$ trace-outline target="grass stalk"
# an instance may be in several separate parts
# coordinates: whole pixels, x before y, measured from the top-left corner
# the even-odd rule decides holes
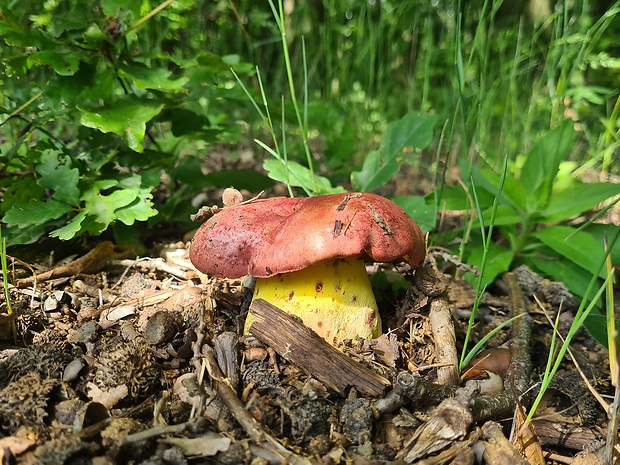
[[[494,199],[491,209],[491,215],[488,227],[488,231],[485,236],[485,227],[481,208],[478,199],[475,186],[473,179],[471,179],[472,190],[480,226],[481,237],[483,242],[483,253],[476,286],[476,295],[472,309],[472,312],[470,317],[459,364],[459,368],[461,371],[466,364],[466,359],[471,359],[475,352],[468,354],[467,351],[472,329],[475,321],[475,317],[485,291],[486,287],[484,283],[484,275],[496,217],[497,210],[499,205],[499,199],[502,194],[505,181],[508,171],[508,156],[505,156],[503,164],[498,191]]]
[[[4,290],[5,297],[5,301],[7,306],[7,312],[10,316],[13,312],[10,293],[8,275],[7,252],[7,245],[6,238],[2,234],[2,229],[0,226],[0,261],[2,272],[2,278]],[[17,330],[16,326],[15,319],[12,319],[11,323],[11,327],[13,334],[15,344],[17,344]]]
[[[317,192],[319,188],[315,175],[312,157],[309,147],[308,140],[307,116],[303,117],[299,107],[292,69],[286,30],[283,4],[283,0],[278,0],[278,8],[277,10],[272,0],[268,0],[277,23],[281,36],[283,56],[284,60],[291,101],[297,121],[308,166],[313,183],[314,191]],[[304,72],[305,95],[304,100],[304,115],[307,115],[307,67],[305,51],[305,47],[302,40],[302,56]]]
[[[614,399],[607,413],[609,420],[607,435],[606,446],[607,463],[612,463],[613,453],[614,448],[617,442],[618,424],[619,423],[618,410],[620,407],[620,371],[618,345],[618,333],[615,322],[614,301],[614,289],[612,280],[608,280],[606,288],[606,312],[608,343],[609,363],[610,367],[611,383],[615,390]],[[608,252],[605,260],[607,276],[613,276],[614,272],[607,237],[605,234],[605,248]]]
[[[266,127],[274,144],[274,149],[273,149],[257,139],[253,140],[271,155],[283,164],[286,178],[285,181],[290,196],[293,197],[293,193],[288,176],[291,174],[288,168],[288,159],[285,142],[282,151],[280,148],[274,126],[261,77],[258,67],[256,69],[260,93],[264,110],[263,111],[254,97],[231,67],[231,72],[247,97],[254,107],[263,123]],[[283,131],[286,125],[282,124]],[[284,108],[283,103],[281,108]]]

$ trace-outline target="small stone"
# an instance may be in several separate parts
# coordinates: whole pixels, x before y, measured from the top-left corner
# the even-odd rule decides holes
[[[50,312],[61,311],[65,307],[72,310],[78,310],[81,303],[75,294],[69,292],[61,291],[55,291],[46,299],[44,303],[43,308],[45,312]]]
[[[148,344],[155,345],[171,342],[181,329],[183,324],[183,318],[179,311],[162,311],[160,310],[153,314],[144,327],[144,336]]]
[[[75,399],[70,399],[60,402],[55,406],[54,411],[54,419],[60,423],[64,425],[73,425],[78,411],[85,405],[84,401],[78,398],[73,398]]]
[[[62,379],[65,382],[73,382],[78,378],[79,374],[86,365],[86,363],[83,358],[79,357],[70,362],[65,368],[63,372]]]

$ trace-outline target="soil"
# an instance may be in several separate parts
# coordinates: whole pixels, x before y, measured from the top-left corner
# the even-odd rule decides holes
[[[214,279],[196,271],[188,259],[188,242],[156,244],[143,257],[104,241],[69,256],[36,254],[28,260],[10,260],[13,285],[9,292],[13,313],[9,315],[3,295],[0,319],[0,452],[3,464],[172,464],[201,463],[244,464],[267,463],[368,464],[391,463],[581,463],[603,463],[608,421],[594,390],[603,396],[610,393],[607,353],[584,331],[579,332],[531,423],[523,423],[522,408],[529,406],[540,388],[553,335],[553,321],[559,313],[559,330],[565,335],[575,312],[575,301],[563,285],[545,280],[526,269],[519,269],[490,286],[483,297],[469,336],[469,348],[512,316],[526,314],[503,328],[485,345],[489,350],[459,376],[448,353],[461,353],[476,294],[468,283],[458,277],[464,266],[443,251],[430,249],[425,266],[415,272],[407,267],[369,264],[369,273],[403,277],[408,287],[383,287],[379,300],[385,334],[375,341],[345,341],[335,353],[315,342],[308,343],[301,359],[288,356],[287,351],[301,349],[302,341],[277,333],[274,344],[242,331],[252,295],[249,280]],[[319,369],[328,362],[354,366],[356,376],[339,384],[344,372]]]

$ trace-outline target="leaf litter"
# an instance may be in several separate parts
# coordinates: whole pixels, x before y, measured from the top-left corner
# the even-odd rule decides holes
[[[521,410],[521,400],[536,392],[539,375],[543,370],[552,329],[532,297],[534,293],[551,315],[558,310],[557,294],[566,292],[559,283],[551,285],[527,270],[517,272],[519,287],[525,289],[525,306],[534,321],[528,354],[534,368],[531,376],[517,382],[504,378],[504,386],[513,386],[496,396],[478,394],[476,385],[438,385],[438,375],[444,367],[428,312],[443,298],[455,325],[456,350],[460,348],[473,300],[473,290],[466,282],[453,279],[454,263],[435,255],[440,267],[424,268],[416,279],[407,268],[395,269],[410,282],[407,291],[385,296],[382,309],[389,332],[374,341],[345,341],[334,360],[344,357],[388,382],[381,394],[364,394],[364,378],[337,392],[330,388],[330,376],[337,378],[340,373],[313,373],[303,363],[285,352],[298,349],[295,339],[271,348],[255,336],[241,334],[251,292],[243,280],[214,279],[197,272],[189,262],[185,243],[166,244],[160,257],[135,259],[105,241],[74,260],[39,274],[36,280],[23,276],[11,290],[19,343],[14,345],[7,317],[0,319],[3,338],[0,353],[0,442],[4,463],[28,464],[90,463],[182,464],[204,459],[205,463],[355,463],[473,463],[477,453],[482,463],[493,463],[496,457],[510,457],[506,463],[522,463],[522,453],[540,463],[540,453],[528,441],[535,441],[549,463],[566,463],[584,449],[598,451],[605,443],[605,416],[567,360],[534,420],[528,427],[518,413],[514,443],[511,436],[512,414]],[[508,285],[499,279],[484,297],[471,334],[474,342],[511,316],[512,307]],[[582,331],[573,355],[596,388],[605,391],[605,353]],[[506,329],[491,339],[488,346],[508,348],[515,337]],[[307,357],[321,357],[323,352],[309,348]],[[487,403],[482,414],[475,408],[482,398]],[[494,404],[503,397],[509,407]]]

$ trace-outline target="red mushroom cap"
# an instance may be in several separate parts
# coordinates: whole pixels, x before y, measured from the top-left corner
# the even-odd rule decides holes
[[[363,257],[379,262],[390,262],[402,259],[415,268],[421,265],[425,256],[425,238],[417,224],[398,205],[380,195],[365,193],[344,193],[308,198],[296,198],[280,197],[256,200],[243,204],[226,207],[207,220],[198,230],[191,244],[190,259],[198,270],[217,277],[235,278],[249,274],[255,277],[263,278],[278,274],[296,271],[320,261],[348,257]]]

